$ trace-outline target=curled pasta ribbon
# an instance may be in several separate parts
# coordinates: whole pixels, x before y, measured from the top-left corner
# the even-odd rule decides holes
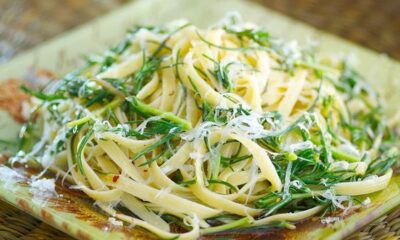
[[[385,189],[388,185],[392,176],[394,170],[390,169],[383,175],[375,178],[367,179],[361,181],[351,182],[346,182],[338,183],[334,185],[334,189],[335,193],[342,195],[354,196],[367,194],[379,191]]]
[[[281,191],[282,189],[282,183],[277,173],[275,168],[272,163],[268,155],[264,149],[260,147],[260,146],[249,139],[241,137],[235,134],[231,134],[232,138],[237,140],[243,144],[249,151],[253,156],[253,158],[256,163],[259,167],[261,171],[263,177],[271,182],[273,191]]]

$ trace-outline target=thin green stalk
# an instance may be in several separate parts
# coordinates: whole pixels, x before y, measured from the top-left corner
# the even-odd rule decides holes
[[[191,123],[179,117],[172,113],[163,111],[153,107],[140,101],[137,97],[132,96],[125,99],[131,103],[134,108],[139,112],[155,116],[159,116],[164,119],[174,123],[176,124],[184,130],[189,130],[192,128]]]
[[[169,133],[164,137],[159,140],[153,144],[147,147],[141,151],[136,154],[132,159],[132,161],[134,161],[153,150],[159,146],[160,146],[172,139],[174,136],[180,132],[181,132],[181,129],[177,127],[178,128],[173,128],[170,133]]]
[[[220,154],[217,154],[217,157],[216,155],[212,162],[212,168],[211,179],[216,179],[218,177],[220,169],[221,162],[221,158]]]
[[[67,123],[66,126],[69,128],[77,126],[84,124],[88,122],[92,119],[92,116],[88,116],[84,117],[80,119],[73,121]]]
[[[46,94],[41,91],[35,91],[31,89],[24,85],[23,85],[20,87],[22,91],[23,91],[31,96],[32,96],[44,101],[50,101],[62,99],[66,99],[67,98],[61,95],[55,94]]]
[[[281,221],[276,224],[276,227],[280,228],[284,228],[292,230],[296,229],[296,226],[295,225],[288,222],[284,220]]]
[[[237,188],[228,182],[221,180],[215,179],[212,179],[208,180],[209,185],[217,184],[221,184],[226,186],[233,190],[235,192],[239,191],[238,190]]]
[[[90,139],[94,132],[93,128],[90,128],[83,138],[79,141],[77,148],[77,154],[76,158],[78,167],[81,173],[85,173],[84,172],[82,161],[82,157],[83,151],[85,147]]]
[[[139,167],[146,166],[144,165],[149,165],[153,162],[159,159],[168,155],[169,153],[170,155],[170,151],[166,150],[168,151],[164,151],[154,157],[139,165]]]
[[[224,167],[227,167],[238,162],[246,160],[253,157],[251,156],[253,155],[244,155],[239,157],[235,156],[237,157],[227,158],[222,156],[221,158],[221,162]]]
[[[222,225],[208,228],[201,230],[202,235],[203,234],[207,234],[224,231],[239,227],[246,226],[252,222],[253,220],[253,218],[249,216],[248,216],[232,222]]]
[[[66,126],[69,128],[81,125],[86,123],[92,120],[94,118],[92,117],[100,116],[110,109],[111,109],[117,106],[123,102],[123,99],[119,98],[117,98],[115,99],[104,107],[100,109],[95,111],[93,114],[67,123]]]
[[[302,61],[297,61],[293,64],[296,66],[304,67],[309,68],[326,72],[337,73],[338,73],[338,70],[335,69],[327,66],[315,63],[310,63]]]
[[[200,40],[204,42],[210,46],[224,50],[231,51],[248,51],[263,50],[269,52],[271,52],[271,49],[263,46],[247,47],[226,47],[219,45],[218,45],[207,40],[197,31],[196,32],[196,33]]]
[[[360,160],[359,158],[355,156],[344,152],[339,150],[336,148],[332,147],[331,149],[332,155],[334,158],[347,161],[350,162],[359,162]]]

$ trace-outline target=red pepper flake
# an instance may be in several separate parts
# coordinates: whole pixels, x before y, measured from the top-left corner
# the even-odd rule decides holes
[[[114,178],[112,179],[114,183],[118,181],[119,177],[120,176],[116,175],[112,177]]]

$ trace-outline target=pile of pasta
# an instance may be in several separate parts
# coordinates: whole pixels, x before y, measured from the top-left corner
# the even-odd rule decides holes
[[[95,200],[97,206],[112,216],[128,224],[144,228],[163,238],[194,239],[203,234],[243,227],[266,225],[279,222],[292,223],[312,216],[328,208],[345,211],[353,205],[352,197],[382,190],[388,185],[392,175],[391,165],[373,168],[376,159],[380,159],[382,143],[388,139],[388,133],[382,128],[371,125],[365,141],[355,139],[352,130],[343,123],[362,123],[362,117],[379,106],[379,99],[366,83],[352,75],[354,85],[344,83],[343,78],[353,73],[339,61],[317,58],[312,50],[300,48],[296,42],[286,42],[273,37],[256,25],[232,21],[219,23],[205,30],[181,21],[154,27],[139,27],[131,29],[123,41],[100,56],[90,56],[83,67],[50,84],[40,92],[30,91],[35,98],[30,125],[21,132],[22,148],[13,161],[34,162],[61,175],[79,189]],[[171,228],[171,218],[178,227]]]

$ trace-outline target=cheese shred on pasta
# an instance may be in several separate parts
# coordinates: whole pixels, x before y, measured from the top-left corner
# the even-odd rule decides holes
[[[163,238],[194,239],[201,235],[236,228],[269,225],[293,228],[294,223],[324,211],[345,211],[358,203],[354,199],[359,195],[380,191],[387,186],[393,173],[391,167],[399,159],[399,151],[394,141],[396,133],[386,123],[379,100],[360,75],[351,68],[347,61],[318,58],[310,47],[300,48],[296,42],[287,42],[271,36],[258,26],[229,18],[207,29],[200,29],[190,24],[175,22],[162,26],[136,27],[129,30],[126,38],[100,56],[89,56],[82,67],[49,84],[41,91],[28,90],[35,99],[30,122],[21,131],[21,151],[11,160],[37,164],[61,174],[75,186],[96,201],[97,205],[116,220],[144,228]]]

